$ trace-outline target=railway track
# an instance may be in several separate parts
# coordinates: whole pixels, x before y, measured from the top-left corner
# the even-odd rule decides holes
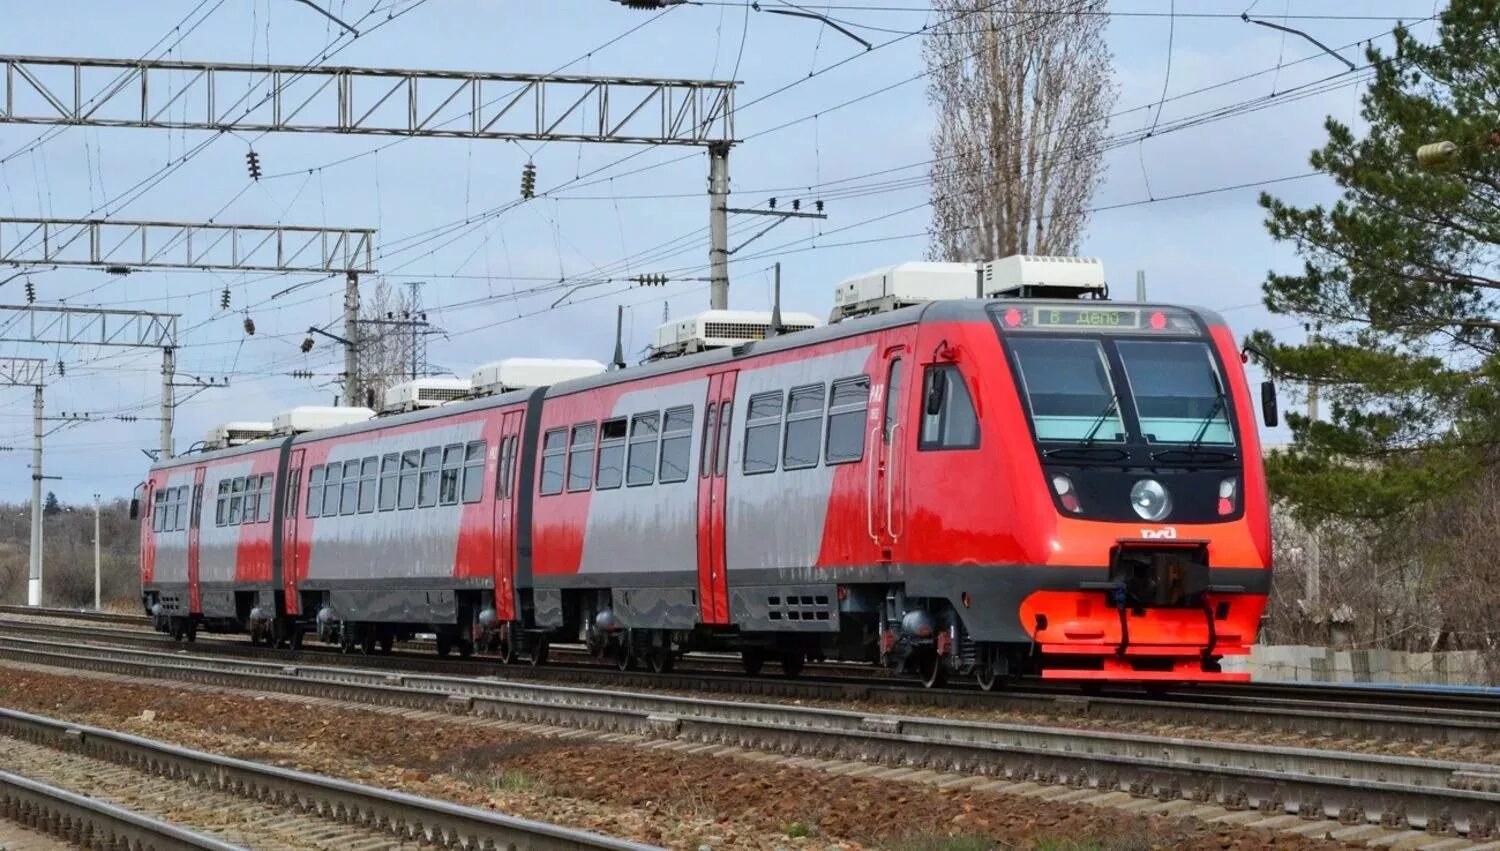
[[[1425,830],[1432,836],[1487,841],[1500,838],[1500,766],[1461,762],[996,723],[950,720],[646,693],[312,665],[287,666],[236,659],[100,647],[59,648],[42,642],[0,638],[0,657],[32,664],[104,672],[155,683],[173,681],[416,709],[480,714],[511,721],[735,746],[819,759],[854,760],[932,772],[956,772],[1020,784],[1201,804],[1348,827]]]
[[[317,775],[197,751],[118,732],[0,708],[0,737],[6,740],[0,763],[25,765],[29,774],[46,774],[44,783],[0,771],[0,800],[23,816],[20,820],[59,835],[71,844],[91,847],[159,849],[316,848],[415,849],[429,847],[476,849],[607,849],[611,851],[645,851],[649,846]],[[169,811],[175,822],[210,826],[201,834],[93,798],[129,799]],[[47,784],[87,788],[90,798]]]
[[[244,846],[236,845],[103,801],[10,772],[0,771],[0,820],[22,827],[24,831],[9,833],[0,826],[0,847],[22,851],[29,848],[127,848],[145,851],[184,851],[189,848],[204,851],[240,851]],[[59,840],[55,845],[43,837],[52,837]]]
[[[982,714],[987,710],[1047,715],[1061,722],[1116,721],[1172,725],[1195,730],[1250,730],[1340,741],[1369,740],[1440,744],[1500,751],[1500,700],[1474,700],[1474,695],[1453,695],[1452,708],[1436,698],[1428,704],[1383,703],[1375,690],[1254,688],[1207,693],[1189,691],[1150,696],[1137,693],[1089,696],[1049,686],[988,693],[973,689],[930,690],[877,678],[809,678],[749,677],[739,673],[687,671],[666,675],[618,671],[596,663],[504,667],[485,659],[441,659],[419,652],[369,656],[339,654],[331,648],[306,647],[298,653],[252,646],[240,640],[199,640],[195,645],[179,645],[155,633],[42,624],[0,618],[0,632],[33,637],[33,644],[12,644],[13,652],[24,653],[24,648],[103,642],[149,651],[190,649],[195,653],[254,660],[273,672],[291,664],[305,670],[361,670],[378,680],[397,678],[452,691],[469,679],[502,677],[517,683],[661,690],[886,707],[936,707]],[[1422,695],[1403,691],[1398,696],[1410,700]]]

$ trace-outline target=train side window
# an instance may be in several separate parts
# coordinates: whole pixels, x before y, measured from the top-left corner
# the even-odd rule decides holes
[[[293,468],[289,472],[286,484],[286,499],[284,511],[284,517],[295,517],[298,504],[298,494],[300,487],[300,468]]]
[[[438,489],[441,473],[442,451],[441,447],[430,447],[423,450],[421,454],[421,464],[418,495],[418,507],[422,508],[436,506],[438,498]]]
[[[870,385],[869,375],[833,381],[829,402],[827,433],[825,449],[825,461],[829,464],[858,462],[863,456],[865,444],[865,425]]]
[[[568,492],[579,492],[589,490],[593,480],[593,470],[597,433],[597,425],[591,422],[575,425],[572,430],[569,452],[568,469]]]
[[[710,402],[708,405],[705,420],[702,445],[700,447],[700,478],[707,478],[712,472],[713,449],[717,430],[718,403]]]
[[[383,511],[389,511],[396,509],[399,477],[400,457],[397,453],[389,453],[382,456],[379,481],[378,510]]]
[[[358,504],[361,474],[361,459],[355,459],[344,462],[342,473],[342,494],[339,513],[343,515],[353,515],[358,509]]]
[[[398,506],[400,510],[413,509],[417,504],[420,457],[420,450],[408,450],[401,455]]]
[[[782,391],[752,395],[748,403],[744,442],[743,471],[746,475],[773,472],[777,469],[784,400]]]
[[[152,532],[157,532],[161,531],[161,525],[162,507],[164,499],[164,490],[157,490],[153,496],[151,509],[152,527]]]
[[[377,472],[380,459],[375,456],[369,456],[362,459],[358,491],[358,513],[370,513],[375,510],[378,484],[378,477]]]
[[[309,480],[308,493],[306,501],[306,517],[315,519],[321,513],[321,509],[325,468],[320,465],[311,468],[309,472]]]
[[[339,512],[340,498],[341,494],[342,464],[335,462],[326,465],[324,477],[323,504],[321,510],[321,516],[326,517],[338,516]]]
[[[900,399],[903,376],[903,361],[900,357],[891,361],[885,391],[883,428],[882,435],[884,443],[889,444],[892,438],[892,434],[899,422],[900,410]]]
[[[596,475],[597,488],[602,489],[612,489],[620,487],[624,479],[625,445],[628,424],[624,418],[603,421],[601,428]]]
[[[918,448],[923,451],[973,449],[979,447],[979,431],[976,413],[965,381],[957,366],[952,364],[939,364],[926,367],[923,385],[923,406]],[[927,400],[940,399],[937,413],[930,413]]]
[[[659,435],[659,415],[656,411],[635,415],[631,420],[626,478],[627,485],[632,486],[651,485],[656,477],[657,450]],[[661,475],[666,481],[666,472]]]
[[[227,521],[229,525],[237,525],[241,522],[244,499],[243,495],[245,480],[238,476],[231,482],[231,494]]]
[[[245,494],[243,511],[241,517],[241,522],[245,524],[253,524],[258,511],[259,501],[259,494],[258,487],[259,481],[258,476],[252,476],[244,479],[244,488]]]
[[[274,506],[273,499],[274,476],[270,474],[263,474],[260,479],[257,516],[256,522],[267,522],[271,520]]]
[[[222,526],[226,525],[229,494],[230,488],[230,480],[225,479],[218,482],[216,503],[215,526]]]
[[[457,504],[459,500],[459,485],[464,456],[464,445],[456,444],[444,447],[440,485],[440,504],[445,505]]]
[[[806,469],[816,466],[821,451],[822,425],[825,389],[823,384],[793,387],[789,394],[785,421],[782,466],[784,470]]]
[[[497,467],[496,499],[507,499],[511,497],[514,474],[513,466],[515,437],[502,437],[499,449],[499,459]]]
[[[685,481],[690,476],[691,443],[693,432],[694,410],[690,405],[666,410],[663,414],[660,462],[658,468],[658,481],[662,483],[673,483]]]
[[[559,428],[547,432],[544,439],[540,484],[540,493],[544,495],[558,494],[562,492],[567,440],[567,429]]]
[[[486,461],[486,443],[482,441],[475,441],[467,444],[465,448],[465,454],[462,483],[462,502],[467,503],[476,503],[480,501],[482,494],[484,470]]]
[[[182,486],[177,489],[177,501],[175,514],[176,522],[175,530],[180,531],[186,529],[188,522],[188,500],[189,486]]]

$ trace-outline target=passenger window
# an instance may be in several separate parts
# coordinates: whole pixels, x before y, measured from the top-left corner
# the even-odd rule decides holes
[[[466,444],[462,486],[462,502],[467,503],[475,503],[480,501],[482,493],[484,469],[486,461],[486,443],[482,441],[476,441]]]
[[[460,445],[452,445],[444,447],[440,485],[440,504],[445,505],[457,504],[459,499],[459,483],[464,457],[464,447]]]
[[[883,442],[887,444],[891,442],[893,432],[899,421],[900,412],[899,408],[903,374],[903,360],[898,358],[891,361],[885,390],[883,436]]]
[[[512,483],[514,479],[513,464],[515,437],[504,437],[500,445],[497,477],[498,476],[495,492],[497,499],[509,499],[512,494]]]
[[[941,364],[927,367],[924,376],[922,423],[918,446],[920,450],[972,449],[979,447],[979,433],[976,413],[964,377],[955,364]],[[927,400],[934,398],[934,393],[941,394],[938,413],[928,413]]]
[[[602,489],[611,489],[621,487],[624,475],[625,445],[627,424],[624,418],[603,421],[601,428],[596,476],[597,488]]]
[[[585,491],[591,487],[596,439],[597,426],[593,423],[574,425],[570,444],[568,466],[568,491],[573,492]]]
[[[379,482],[378,511],[389,511],[395,509],[397,502],[400,460],[399,455],[393,453],[382,456]]]
[[[378,483],[377,469],[380,459],[374,456],[370,456],[362,459],[359,484],[358,513],[369,513],[374,511],[376,506]]]
[[[339,512],[340,494],[341,496],[342,464],[338,463],[330,463],[325,467],[324,476],[323,502],[320,516],[326,517],[337,516]]]
[[[309,485],[306,503],[306,517],[311,518],[317,518],[321,512],[324,478],[325,480],[325,468],[320,465],[312,468],[309,473]]]
[[[726,473],[729,448],[730,428],[732,421],[732,402],[725,402],[721,404],[718,437],[716,475],[722,476]]]
[[[422,450],[421,455],[421,464],[418,497],[418,507],[432,507],[437,504],[438,496],[438,489],[441,473],[442,451],[441,447],[433,447]]]
[[[218,483],[216,504],[215,523],[216,526],[224,526],[227,522],[228,497],[230,486],[230,481],[226,479]]]
[[[420,461],[421,454],[419,450],[408,450],[401,455],[400,476],[397,508],[401,510],[413,509],[417,504]]]
[[[355,514],[358,508],[359,491],[361,475],[361,461],[357,459],[344,462],[342,482],[342,496],[340,506],[340,515],[350,515]]]
[[[865,444],[865,425],[870,384],[869,376],[834,381],[830,394],[827,433],[825,449],[825,461],[830,464],[855,462],[862,458]]]
[[[284,511],[284,517],[295,517],[298,503],[298,495],[300,487],[300,469],[292,469],[289,474],[286,486],[286,505]]]
[[[540,487],[540,492],[545,495],[559,494],[562,490],[566,451],[567,435],[566,429],[560,428],[547,432],[544,440]]]
[[[769,473],[776,470],[781,432],[784,399],[781,391],[750,396],[748,407],[744,443],[743,470],[745,474]]]
[[[241,521],[243,502],[244,479],[237,477],[231,481],[231,494],[227,521],[229,525],[238,525]]]
[[[694,412],[690,405],[665,411],[662,426],[660,461],[657,480],[662,483],[672,483],[684,481],[689,477],[690,449]]]
[[[260,478],[260,483],[258,501],[258,510],[255,522],[267,522],[271,519],[274,505],[273,498],[274,476],[270,474],[263,474]]]
[[[805,469],[816,466],[820,455],[824,401],[824,385],[819,384],[793,388],[789,393],[786,418],[782,463],[783,470]]]
[[[659,424],[659,414],[655,412],[636,414],[631,421],[631,428],[626,479],[629,486],[648,485],[654,481],[657,452]]]
[[[712,473],[713,451],[717,429],[717,421],[718,403],[709,402],[707,409],[702,444],[700,448],[700,478],[706,478]]]
[[[258,477],[253,476],[244,480],[245,495],[243,512],[241,522],[247,524],[253,524],[258,510],[259,495],[258,490]]]

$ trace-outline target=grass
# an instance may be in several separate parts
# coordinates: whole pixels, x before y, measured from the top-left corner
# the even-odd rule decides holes
[[[497,774],[488,772],[468,771],[459,773],[458,777],[469,784],[495,792],[527,792],[548,793],[548,791],[538,779],[523,771],[512,769],[506,769]]]
[[[1077,839],[1046,837],[1038,838],[1019,846],[1011,845],[1002,846],[994,840],[983,836],[971,835],[950,836],[934,835],[913,835],[883,846],[886,851],[1147,851],[1152,847],[1149,841],[1140,837],[1128,836],[1104,840],[1092,838]]]
[[[993,851],[999,847],[994,840],[980,836],[950,836],[918,835],[905,838],[885,846],[886,851]]]
[[[809,825],[800,821],[792,821],[784,826],[784,832],[790,838],[802,838],[814,835],[814,829]]]

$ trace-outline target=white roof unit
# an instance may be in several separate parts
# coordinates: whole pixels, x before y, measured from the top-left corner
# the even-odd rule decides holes
[[[214,450],[237,446],[270,437],[274,433],[273,424],[269,422],[243,421],[235,421],[222,424],[209,430],[203,438],[206,450]]]
[[[836,289],[830,323],[853,317],[886,312],[933,300],[971,298],[979,297],[978,274],[975,264],[942,262],[908,262],[874,270],[842,281]]]
[[[1063,256],[1014,255],[982,264],[985,297],[1010,298],[1079,298],[1085,295],[1104,296],[1107,290],[1102,262],[1098,258]]]
[[[651,348],[651,358],[673,357],[710,349],[728,347],[765,339],[769,332],[772,316],[771,311],[708,310],[694,315],[670,321],[659,326],[656,330]],[[817,317],[805,313],[782,312],[782,333],[810,330],[823,324]]]
[[[277,434],[291,434],[335,427],[367,421],[375,416],[375,412],[369,408],[349,407],[302,406],[278,413],[274,416],[273,427]]]
[[[405,412],[433,407],[470,396],[473,385],[468,379],[428,377],[416,379],[391,386],[384,391],[381,413]]]
[[[569,380],[588,377],[602,373],[607,369],[603,363],[590,359],[553,359],[516,357],[488,363],[476,368],[471,375],[472,393],[476,395],[491,395],[521,389],[548,386]]]

